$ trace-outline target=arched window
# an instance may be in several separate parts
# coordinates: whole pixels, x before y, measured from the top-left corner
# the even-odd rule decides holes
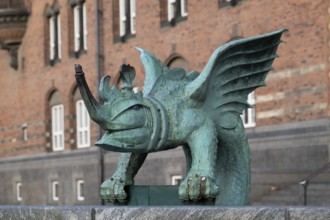
[[[64,106],[61,99],[60,95],[58,91],[54,91],[51,95],[49,99],[49,103],[51,114],[51,142],[52,150],[55,151],[59,151],[64,150]]]
[[[78,148],[82,148],[89,147],[90,145],[90,117],[83,101],[80,94],[79,90],[77,88],[74,90],[73,97],[76,119],[76,147]]]
[[[188,62],[183,58],[177,55],[173,55],[165,62],[170,69],[175,68],[182,68],[187,71],[188,71],[189,67]]]

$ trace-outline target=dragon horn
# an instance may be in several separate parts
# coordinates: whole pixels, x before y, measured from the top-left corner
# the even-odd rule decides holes
[[[83,100],[85,104],[90,116],[94,121],[98,122],[102,120],[101,117],[101,106],[96,100],[93,96],[86,81],[81,65],[77,64],[75,64],[75,75],[77,84],[81,94]]]

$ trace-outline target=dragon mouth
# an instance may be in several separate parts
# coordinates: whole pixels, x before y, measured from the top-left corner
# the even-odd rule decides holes
[[[140,151],[144,149],[144,147],[148,142],[150,135],[147,128],[143,127],[138,127],[140,128],[124,129],[112,130],[108,130],[101,138],[101,139],[97,141],[95,145],[104,149],[107,150],[119,152],[142,152]]]

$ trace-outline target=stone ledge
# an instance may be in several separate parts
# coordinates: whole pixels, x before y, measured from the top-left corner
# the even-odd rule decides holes
[[[330,219],[330,207],[264,207],[260,206],[232,207],[189,206],[165,207],[148,207],[144,206],[138,207],[98,206],[0,206],[0,219],[48,219],[46,220],[59,219],[69,220],[78,219],[95,220],[102,219],[116,220],[143,219],[190,219],[188,220],[197,219],[268,219],[291,220],[306,219],[310,220],[315,219]]]

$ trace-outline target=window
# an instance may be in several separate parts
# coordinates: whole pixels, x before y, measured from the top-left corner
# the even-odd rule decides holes
[[[240,2],[243,0],[218,0],[218,4],[220,8],[230,6],[234,7],[235,6]]]
[[[16,185],[16,200],[18,201],[22,201],[21,191],[22,187],[22,183],[21,182],[17,182]]]
[[[188,71],[189,67],[189,65],[187,61],[182,57],[176,54],[174,54],[170,56],[165,62],[170,69],[177,68],[181,68],[185,70],[186,71]]]
[[[53,65],[61,60],[61,22],[59,9],[60,9],[58,2],[57,1],[51,6],[47,7],[46,12],[48,32],[49,37],[48,42],[45,43],[48,44],[49,50],[48,52],[49,56],[47,62],[49,62],[51,66],[52,65]]]
[[[84,199],[84,180],[77,180],[77,200],[80,201],[84,201],[85,197]]]
[[[122,41],[125,41],[126,38],[135,34],[136,34],[136,0],[118,0],[119,2],[119,34]]]
[[[182,17],[186,17],[188,15],[187,4],[187,0],[181,0],[181,5],[180,3],[181,9],[181,15]]]
[[[87,110],[83,101],[84,100],[78,100],[76,103],[76,120],[77,136],[76,134],[77,140],[77,148],[82,148],[91,146],[90,145],[90,118]]]
[[[172,21],[170,20],[174,19],[175,15],[176,7],[176,0],[168,0],[168,21]]]
[[[61,58],[61,35],[60,18],[59,14],[57,14],[48,18],[49,22],[49,27],[50,51],[50,61],[51,65],[54,65],[55,62],[60,60]]]
[[[115,1],[112,1],[113,14],[112,12],[113,18],[112,16],[113,24],[113,28],[114,42],[124,42],[128,39],[134,37],[136,33],[136,0],[114,0]]]
[[[182,179],[182,176],[180,175],[175,175],[171,176],[171,184],[174,185],[179,185]]]
[[[168,21],[170,21],[173,19],[181,17],[185,17],[188,15],[187,8],[187,0],[168,0]]]
[[[248,102],[252,107],[253,108],[248,108],[243,111],[242,117],[243,123],[245,127],[254,127],[256,125],[255,120],[255,97],[254,92],[253,92],[248,95]]]
[[[161,25],[164,26],[171,24],[169,25],[175,26],[177,22],[179,22],[186,19],[188,15],[188,0],[161,0],[161,5],[160,3],[161,11]]]
[[[56,90],[51,90],[47,99],[48,101],[46,108],[47,108],[47,119],[46,127],[47,133],[46,138],[47,136],[47,142],[46,147],[50,149],[47,150],[54,151],[59,151],[64,149],[65,142],[64,131],[64,108],[60,93]]]
[[[28,134],[27,130],[28,126],[27,123],[25,123],[20,127],[22,127],[23,135],[23,141],[27,141],[28,139]]]
[[[76,57],[79,57],[80,53],[87,50],[87,34],[88,36],[87,27],[87,20],[86,7],[86,3],[84,2],[79,2],[75,4],[72,4],[73,9],[73,13],[74,41],[74,50]]]
[[[57,105],[52,106],[52,146],[54,151],[59,151],[64,149],[64,116],[63,105],[61,104]]]
[[[54,201],[58,201],[59,199],[59,182],[57,181],[52,181],[52,200]]]

